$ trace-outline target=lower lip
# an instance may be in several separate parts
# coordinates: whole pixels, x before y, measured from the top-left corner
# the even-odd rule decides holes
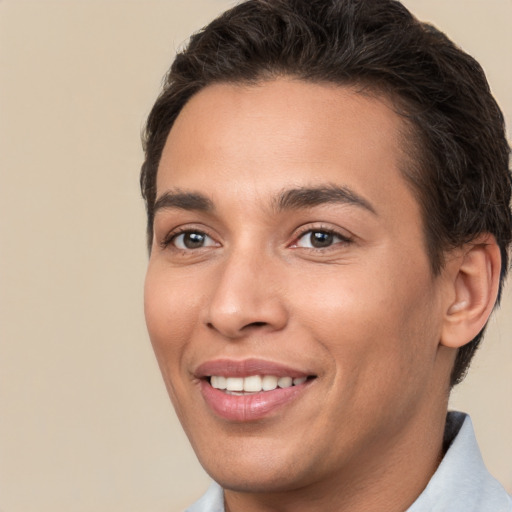
[[[230,421],[243,422],[255,421],[268,416],[278,409],[288,404],[296,398],[307,388],[309,380],[303,384],[286,388],[278,388],[274,390],[250,394],[240,395],[231,395],[212,387],[207,380],[201,380],[201,393],[207,404],[214,413],[219,416]]]

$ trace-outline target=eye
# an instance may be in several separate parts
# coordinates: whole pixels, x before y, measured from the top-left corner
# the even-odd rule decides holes
[[[183,250],[188,250],[197,249],[205,247],[216,246],[218,245],[213,239],[206,234],[202,232],[198,231],[185,231],[173,236],[170,241],[176,248]]]
[[[348,238],[329,230],[315,230],[309,230],[301,235],[293,246],[297,247],[319,249],[331,247],[333,245],[340,243],[347,243],[351,241]]]

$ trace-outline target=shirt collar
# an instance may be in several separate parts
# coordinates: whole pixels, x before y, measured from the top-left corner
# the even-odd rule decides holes
[[[448,412],[444,440],[447,451],[437,470],[422,493],[406,512],[512,512],[512,500],[498,482],[490,475],[485,466],[477,444],[471,419],[466,414],[458,412]],[[205,495],[185,512],[225,512],[222,487],[213,482]]]
[[[485,467],[476,439],[471,419],[465,414],[457,412],[449,412],[447,418],[445,433],[445,446],[449,446],[444,457],[435,473],[424,490],[407,512],[430,512],[434,511],[467,512],[512,512],[512,501],[498,481],[493,478]]]

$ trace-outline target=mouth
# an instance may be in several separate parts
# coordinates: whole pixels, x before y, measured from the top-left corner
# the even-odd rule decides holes
[[[285,389],[294,386],[299,386],[303,384],[309,379],[316,378],[313,376],[304,376],[294,378],[290,376],[262,375],[253,375],[245,377],[226,377],[222,375],[213,375],[205,378],[213,388],[224,392],[229,395],[240,396],[250,394],[273,391],[277,389]]]
[[[208,408],[217,416],[233,422],[248,422],[262,419],[276,414],[284,407],[293,403],[309,389],[312,382],[317,378],[315,374],[287,367],[279,364],[258,360],[251,359],[242,361],[222,360],[211,361],[200,366],[195,373],[200,382],[201,393]]]

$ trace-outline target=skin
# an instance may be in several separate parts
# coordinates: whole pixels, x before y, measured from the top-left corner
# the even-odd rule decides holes
[[[433,277],[426,252],[419,206],[400,170],[409,160],[402,148],[403,122],[384,97],[363,95],[349,88],[284,79],[248,86],[221,84],[209,86],[192,98],[180,113],[167,139],[158,172],[157,199],[169,194],[200,194],[211,202],[209,211],[190,200],[179,204],[163,201],[155,216],[153,245],[145,284],[145,311],[149,333],[171,400],[198,457],[209,474],[225,488],[226,509],[233,511],[404,511],[423,490],[440,460],[450,372],[460,336],[447,328],[447,311],[462,314],[454,305],[461,294],[471,303],[466,283],[457,278],[465,255],[454,254],[439,277]],[[297,398],[258,421],[236,422],[217,417],[205,403],[195,371],[199,365],[214,359],[243,360],[250,357],[287,365],[316,377]],[[329,189],[335,186],[352,191],[365,205],[349,200],[277,206],[279,195],[290,189]],[[186,249],[181,230],[207,234],[204,245]],[[336,232],[331,244],[318,248],[311,247],[311,232]],[[445,334],[451,343],[441,343]]]

